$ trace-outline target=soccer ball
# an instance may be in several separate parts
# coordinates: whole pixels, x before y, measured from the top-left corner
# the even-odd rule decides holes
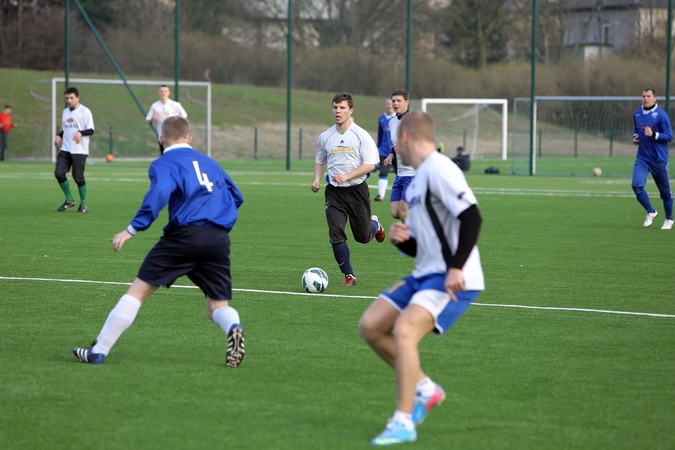
[[[106,161],[109,162],[113,162],[114,160],[114,156],[112,154],[108,154],[106,157]]]
[[[601,169],[596,167],[596,168],[593,169],[593,175],[597,177],[602,175],[602,171]]]
[[[327,288],[329,281],[328,277],[325,271],[319,268],[310,268],[305,271],[302,277],[302,285],[304,290],[309,293],[318,293],[322,292]]]

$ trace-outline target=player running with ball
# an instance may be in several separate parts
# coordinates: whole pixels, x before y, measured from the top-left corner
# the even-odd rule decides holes
[[[404,193],[409,212],[405,223],[394,222],[390,229],[390,240],[404,252],[415,257],[415,268],[411,275],[396,282],[381,294],[363,315],[359,324],[360,331],[365,340],[383,360],[395,369],[397,386],[397,406],[392,418],[384,431],[372,440],[372,444],[380,446],[411,442],[417,439],[416,425],[423,421],[428,411],[445,398],[445,392],[421,370],[418,346],[423,337],[430,333],[443,334],[457,321],[484,288],[484,280],[478,249],[476,245],[482,220],[475,197],[458,166],[436,150],[432,117],[423,112],[414,112],[405,116],[398,127],[397,155],[403,163],[415,167],[416,175]]]

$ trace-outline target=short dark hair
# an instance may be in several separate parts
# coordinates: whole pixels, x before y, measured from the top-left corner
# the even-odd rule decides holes
[[[653,96],[656,96],[656,93],[654,89],[652,88],[645,88],[643,91],[643,93],[647,91],[651,91]]]
[[[461,152],[465,150],[464,149],[462,146],[458,146],[456,149],[457,152]]]
[[[347,101],[348,104],[350,109],[353,109],[353,99],[352,95],[346,92],[342,92],[342,93],[337,94],[333,97],[331,105],[335,104],[340,103],[343,101]]]
[[[7,104],[5,106],[4,104],[4,109],[8,109],[7,108],[11,109],[12,107],[11,105]]]
[[[390,97],[398,96],[402,96],[407,102],[409,99],[409,92],[404,89],[396,89],[398,90],[394,90],[391,94]]]
[[[74,95],[79,98],[80,96],[78,89],[74,87],[69,87],[64,91],[64,95],[72,94],[76,94]]]
[[[163,84],[159,86],[161,87],[160,88],[164,87],[168,88],[168,85],[164,84]]]

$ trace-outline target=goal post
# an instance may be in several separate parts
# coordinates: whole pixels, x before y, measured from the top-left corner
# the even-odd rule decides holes
[[[108,134],[111,148],[113,144],[114,129],[111,123],[113,117],[122,121],[121,130],[135,135],[135,140],[128,136],[119,136],[119,129],[117,134],[120,141],[125,145],[129,145],[133,141],[145,149],[129,156],[133,158],[156,156],[148,142],[152,144],[152,135],[156,137],[143,117],[139,117],[141,113],[135,105],[119,106],[119,97],[128,98],[128,92],[102,92],[95,96],[97,103],[95,108],[91,102],[92,96],[80,89],[80,94],[83,99],[82,103],[92,110],[98,139],[102,139],[102,135]],[[204,147],[195,149],[205,152],[208,156],[212,155],[211,143],[212,127],[212,91],[210,82],[180,81],[179,86],[200,88],[205,90],[204,99],[200,100],[190,94],[190,90],[183,90],[188,101],[200,105],[200,111],[192,111],[186,103],[181,103],[188,113],[195,142],[203,143]],[[59,106],[62,92],[57,91],[57,84],[66,82],[64,77],[56,77],[51,79],[51,134],[48,141],[53,142],[61,118]],[[70,87],[83,84],[109,86],[125,86],[125,81],[116,79],[69,78]],[[173,86],[175,81],[149,80],[126,80],[126,84],[131,85],[159,88],[160,85]],[[157,99],[156,89],[150,94],[146,95],[147,107]],[[51,149],[51,161],[56,162],[57,150],[52,144]],[[109,103],[105,101],[106,96],[113,97],[108,99]],[[143,115],[148,111],[143,108]],[[114,110],[115,107],[124,110]]]
[[[513,107],[512,150],[511,149],[513,174],[542,175],[576,175],[591,176],[595,167],[601,168],[603,176],[630,176],[636,148],[632,141],[634,112],[641,106],[641,97],[633,96],[535,96],[533,106],[529,97],[519,97],[514,99]],[[530,120],[531,111],[535,112]]]
[[[508,122],[508,99],[432,98],[422,98],[421,103],[421,110],[428,113],[434,118],[436,135],[439,140],[447,139],[456,140],[462,135],[462,142],[473,158],[491,156],[498,156],[503,160],[507,160]],[[471,135],[467,145],[467,133],[471,129]],[[494,110],[501,109],[500,113]]]

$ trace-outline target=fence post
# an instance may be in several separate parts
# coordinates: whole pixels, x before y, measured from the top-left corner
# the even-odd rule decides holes
[[[613,155],[613,129],[610,129],[610,139],[609,156],[612,157]]]
[[[110,125],[109,128],[109,154],[113,155],[113,134],[114,134],[112,125]]]
[[[254,160],[257,160],[258,158],[258,131],[257,127],[254,127]]]
[[[578,129],[575,129],[574,134],[574,157],[577,157],[578,155]]]
[[[302,141],[303,131],[301,127],[299,130],[299,160],[302,160]]]
[[[539,129],[538,132],[538,138],[537,142],[538,152],[538,157],[541,158],[542,156],[542,129]]]
[[[463,129],[463,149],[466,150],[467,150],[466,142],[467,136],[467,130],[465,129]]]

